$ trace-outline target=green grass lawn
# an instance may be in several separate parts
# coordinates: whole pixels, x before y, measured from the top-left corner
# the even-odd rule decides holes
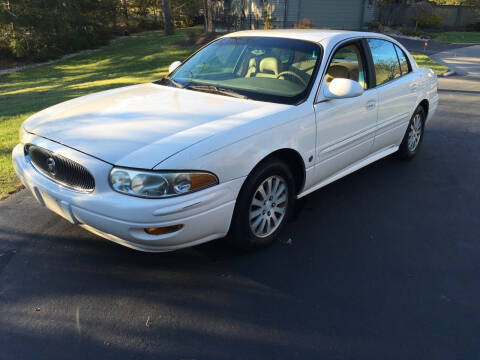
[[[18,142],[18,130],[21,123],[31,115],[49,106],[90,93],[117,87],[156,80],[165,75],[171,62],[184,59],[192,53],[196,47],[185,47],[174,44],[180,40],[186,39],[188,29],[179,29],[174,36],[165,37],[161,32],[153,32],[136,34],[119,40],[109,47],[96,51],[88,51],[66,60],[52,64],[0,76],[0,199],[9,193],[18,189],[20,184],[14,174],[11,159],[11,150]],[[201,32],[201,26],[194,30]]]
[[[18,130],[21,123],[31,115],[49,106],[80,96],[99,91],[158,79],[166,73],[171,62],[184,59],[194,51],[196,47],[185,47],[174,44],[187,37],[187,29],[176,30],[176,35],[168,37],[163,36],[162,32],[140,33],[120,40],[108,47],[98,51],[88,51],[67,60],[18,72],[0,76],[0,199],[9,193],[18,189],[20,184],[13,171],[11,160],[11,150],[18,141]],[[440,73],[447,71],[447,68],[435,63],[423,55],[414,55],[420,66],[428,66]],[[195,28],[199,33],[202,28]]]
[[[452,43],[480,43],[480,32],[442,32],[440,33],[435,33],[433,39],[433,40],[438,42],[447,44]]]
[[[428,67],[433,69],[437,74],[437,75],[441,75],[445,73],[449,70],[448,68],[434,61],[427,56],[422,54],[418,54],[412,53],[412,55],[415,59],[418,65],[422,67]]]

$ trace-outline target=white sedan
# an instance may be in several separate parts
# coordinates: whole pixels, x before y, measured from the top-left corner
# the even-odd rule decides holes
[[[405,48],[393,39],[380,34],[345,31],[303,30],[272,30],[268,31],[245,31],[228,34],[208,44],[182,63],[177,61],[171,65],[169,75],[159,81],[100,92],[68,101],[41,111],[25,121],[21,128],[21,142],[13,150],[14,167],[20,179],[40,203],[72,222],[98,235],[131,248],[146,251],[169,251],[224,237],[235,246],[250,249],[268,244],[276,239],[291,214],[298,199],[366,165],[395,152],[403,159],[415,157],[422,142],[425,125],[434,114],[438,102],[436,74],[430,69],[420,68]]]

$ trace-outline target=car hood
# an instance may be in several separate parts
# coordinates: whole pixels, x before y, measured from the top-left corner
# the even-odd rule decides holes
[[[152,84],[142,84],[102,92],[82,97],[59,104],[44,110],[29,118],[24,124],[25,130],[75,149],[115,165],[143,168],[152,168],[167,158],[205,139],[236,126],[258,119],[288,107],[284,105],[248,100]]]

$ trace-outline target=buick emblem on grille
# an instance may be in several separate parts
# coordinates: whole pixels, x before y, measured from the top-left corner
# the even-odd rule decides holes
[[[51,157],[49,157],[46,161],[47,165],[47,169],[49,173],[53,176],[56,174],[56,165],[55,160]]]

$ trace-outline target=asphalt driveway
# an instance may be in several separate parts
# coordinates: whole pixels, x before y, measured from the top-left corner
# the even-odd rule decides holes
[[[234,254],[219,241],[172,253],[148,254],[133,251],[96,237],[44,209],[24,190],[0,203],[0,359],[363,359],[475,359],[480,357],[480,285],[480,82],[474,78],[452,77],[440,80],[440,107],[426,133],[422,149],[414,161],[404,162],[388,157],[312,194],[297,220],[289,224],[280,242],[260,252],[244,255]]]
[[[437,53],[431,56],[433,60],[443,64],[456,72],[457,74],[467,76],[470,78],[475,78],[480,82],[480,45],[472,45],[472,46],[455,49],[451,49]]]
[[[419,53],[427,55],[431,55],[439,52],[448,51],[469,46],[469,44],[445,44],[437,42],[430,40],[431,41],[417,40],[405,37],[391,36],[396,40],[402,44],[409,52]],[[427,43],[427,45],[424,44]]]

